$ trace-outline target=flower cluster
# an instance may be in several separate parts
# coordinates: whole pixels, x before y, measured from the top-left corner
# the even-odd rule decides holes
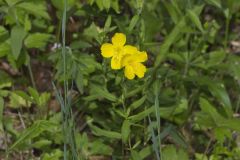
[[[112,43],[104,43],[101,47],[101,53],[103,57],[107,58],[111,58],[111,68],[115,70],[121,69],[125,67],[124,71],[124,75],[129,79],[134,79],[135,75],[140,78],[144,77],[145,71],[146,73],[146,67],[141,63],[146,61],[148,57],[147,58],[147,54],[148,53],[139,51],[136,47],[129,45],[125,45],[126,41],[126,36],[122,33],[115,33],[115,34],[112,38]]]

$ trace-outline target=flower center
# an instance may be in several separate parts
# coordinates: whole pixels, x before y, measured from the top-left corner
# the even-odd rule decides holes
[[[122,48],[120,47],[116,47],[114,50],[117,55],[118,53],[118,55],[122,53]]]
[[[134,61],[133,57],[132,57],[128,59],[127,64],[129,65],[133,65],[135,63],[135,59]]]

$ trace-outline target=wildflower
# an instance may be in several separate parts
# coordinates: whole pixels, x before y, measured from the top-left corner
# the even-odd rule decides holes
[[[126,36],[122,33],[115,33],[115,34],[112,38],[112,44],[110,43],[104,43],[101,47],[101,52],[102,56],[106,58],[111,58],[112,56],[111,63],[111,68],[114,69],[121,69],[122,67],[122,60],[123,56],[128,54],[132,54],[136,52],[137,52],[137,48],[133,46],[129,45],[125,45],[126,41]]]
[[[142,52],[138,51],[133,54],[129,54],[124,56],[122,60],[122,66],[125,67],[124,73],[127,78],[130,79],[130,80],[135,78],[135,75],[140,78],[143,78],[146,71],[146,67],[140,62],[144,62],[146,61],[148,57],[146,52]]]

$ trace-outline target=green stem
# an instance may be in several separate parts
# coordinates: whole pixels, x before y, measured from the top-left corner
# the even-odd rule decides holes
[[[64,0],[64,8],[62,20],[62,53],[63,62],[64,86],[64,109],[62,111],[63,128],[64,140],[64,160],[66,160],[68,159],[67,154],[67,145],[68,141],[67,134],[68,121],[67,110],[67,91],[66,74],[66,52],[65,39],[65,35],[66,19],[66,8],[67,0]]]
[[[31,66],[31,62],[29,61],[28,65],[27,65],[30,77],[31,81],[32,84],[34,89],[36,89],[36,86],[33,74]]]
[[[160,88],[159,83],[160,83],[158,79],[157,79],[154,86],[155,92],[155,105],[154,103],[155,109],[155,114],[157,121],[157,130],[158,136],[157,134],[158,143],[160,159],[162,160],[161,144],[160,132],[161,126],[160,114],[159,103],[159,90]]]
[[[228,15],[230,16],[226,17],[225,31],[225,35],[224,46],[225,51],[227,48],[228,41],[229,37],[229,30],[230,20],[231,18],[230,17],[232,16]]]
[[[68,0],[64,0],[64,10],[62,20],[62,50],[63,64],[64,84],[64,105],[67,106],[67,88],[66,73],[66,50],[65,37],[66,17],[66,6],[67,2],[66,1]]]
[[[75,133],[74,135],[75,129],[74,118],[72,114],[71,105],[71,99],[68,94],[68,80],[66,75],[67,70],[66,57],[67,50],[66,49],[66,31],[67,11],[67,0],[64,0],[64,9],[62,19],[62,52],[61,52],[63,60],[63,66],[64,86],[64,94],[62,112],[62,118],[63,122],[62,122],[64,138],[64,160],[72,159],[73,160],[77,160],[78,158],[78,156],[76,148]],[[69,152],[68,150],[69,148]]]
[[[122,88],[122,90],[121,101],[124,112],[126,115],[126,108],[125,101],[125,97],[126,93],[125,95],[126,91],[125,82],[125,78],[123,78],[121,82]],[[123,159],[128,159],[126,158],[125,149],[125,144],[122,140],[122,151]]]
[[[124,111],[125,114],[126,112],[126,108],[125,101],[126,95],[126,91],[125,78],[123,78],[122,83],[122,93],[121,100]]]

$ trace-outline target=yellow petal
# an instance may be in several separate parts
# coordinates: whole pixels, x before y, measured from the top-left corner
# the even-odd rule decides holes
[[[112,41],[113,45],[120,46],[124,46],[124,45],[126,42],[126,36],[122,33],[114,33],[116,34],[112,37]]]
[[[124,73],[125,77],[126,77],[131,80],[134,79],[135,76],[134,71],[132,67],[132,66],[129,65],[125,67]]]
[[[146,61],[148,57],[147,58],[147,53],[145,52],[140,52],[138,51],[137,53],[133,54],[127,54],[123,56],[122,62],[122,66],[131,65],[133,63],[138,63]]]
[[[140,62],[145,62],[148,58],[147,53],[145,52],[139,52],[136,59],[138,59],[135,61]]]
[[[146,68],[143,64],[139,63],[134,63],[133,66],[134,72],[139,78],[143,78],[146,71]]]
[[[117,69],[121,69],[121,57],[117,56],[113,56],[111,60],[111,68],[117,70]]]
[[[127,46],[124,46],[124,54],[133,54],[137,53],[137,48],[133,46],[129,45],[125,45]]]
[[[130,64],[128,63],[131,61],[132,57],[133,56],[128,55],[124,55],[121,62],[123,67]]]
[[[101,53],[103,57],[107,58],[112,57],[114,52],[114,48],[112,44],[108,43],[106,43],[102,45],[101,48]]]

